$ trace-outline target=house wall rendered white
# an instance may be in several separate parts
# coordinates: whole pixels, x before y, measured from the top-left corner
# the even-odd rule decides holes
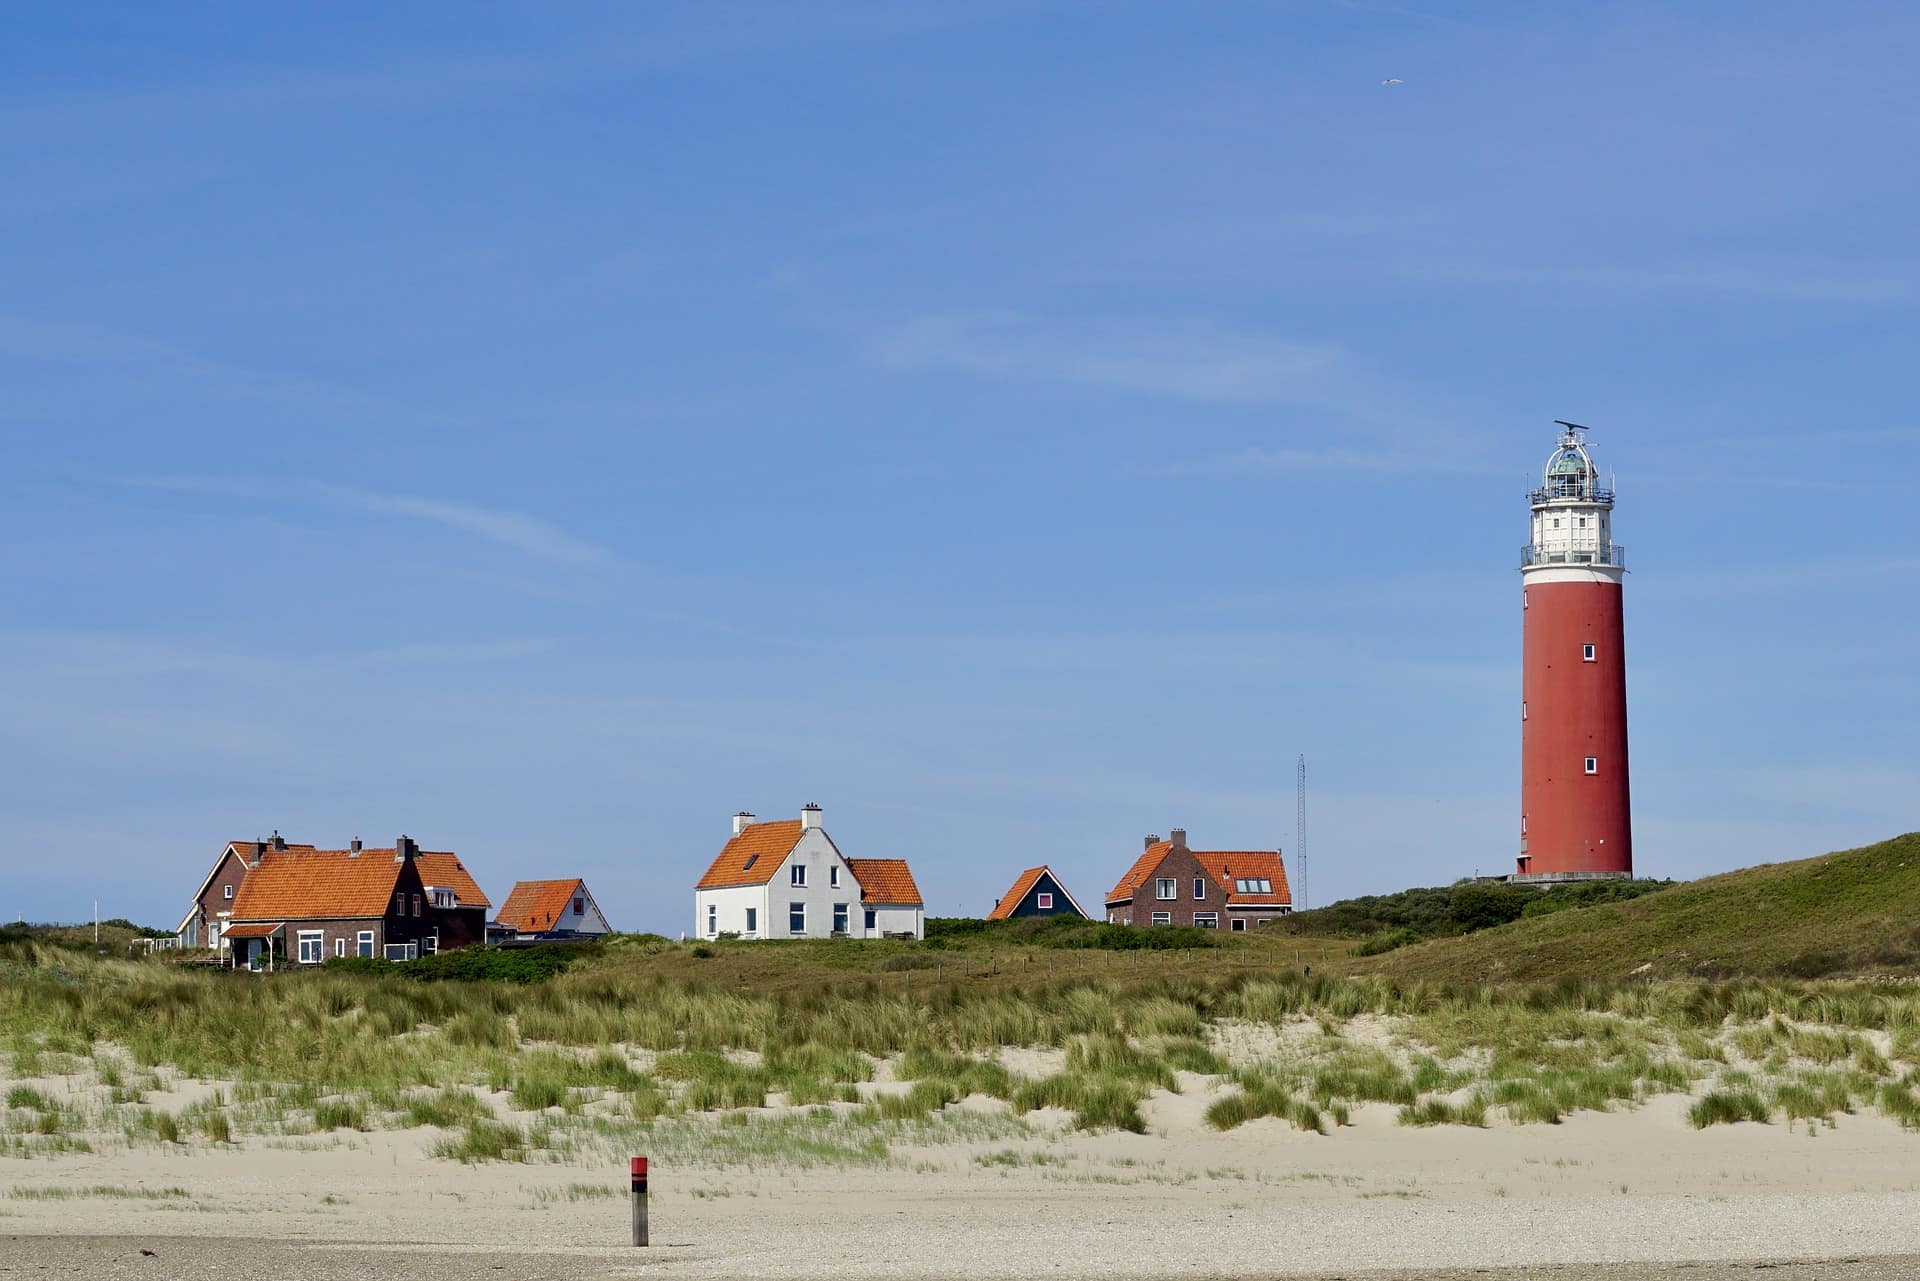
[[[743,938],[766,938],[767,887],[758,885],[712,889],[696,890],[694,937],[713,938],[720,934],[735,934]],[[755,931],[748,932],[746,915],[749,907],[759,909]]]
[[[582,884],[558,916],[553,928],[582,935],[598,935],[612,932],[608,922],[597,906],[589,890]],[[583,910],[578,912],[574,910],[576,900],[580,902]]]
[[[916,939],[924,938],[924,910],[919,907],[881,905],[872,908],[876,917],[875,928],[871,935],[875,937],[893,934],[910,932]]]

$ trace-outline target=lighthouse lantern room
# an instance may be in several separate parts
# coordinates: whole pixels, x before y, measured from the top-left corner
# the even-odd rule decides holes
[[[1623,615],[1624,549],[1612,542],[1613,488],[1603,485],[1587,444],[1585,426],[1556,420],[1563,430],[1538,487],[1530,492],[1531,540],[1522,553],[1523,594],[1522,799],[1516,881],[1540,882],[1631,877],[1632,859]]]

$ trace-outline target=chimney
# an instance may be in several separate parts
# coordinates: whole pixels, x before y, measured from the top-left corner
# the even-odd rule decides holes
[[[1187,850],[1187,839],[1186,830],[1182,828],[1172,828],[1170,832],[1169,839],[1173,849],[1183,851]]]
[[[248,844],[246,860],[249,868],[258,868],[267,844],[263,841],[257,840]]]
[[[742,811],[733,816],[732,825],[733,833],[736,837],[755,822],[755,816],[750,812]]]
[[[810,802],[803,809],[801,813],[802,831],[815,830],[822,828],[822,811],[818,805]]]
[[[403,834],[396,839],[395,863],[411,862],[418,852],[418,847],[412,839]]]
[[[276,851],[284,851],[286,847],[284,839],[276,829],[272,834],[271,840],[272,848]]]
[[[1156,834],[1149,834],[1144,837],[1143,850],[1150,850],[1152,847],[1160,842],[1160,837]]]
[[[356,837],[351,840],[349,850],[350,857],[358,858],[363,850],[363,844],[361,839]]]

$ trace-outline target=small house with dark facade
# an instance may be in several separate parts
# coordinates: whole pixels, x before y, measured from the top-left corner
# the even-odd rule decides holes
[[[269,840],[228,843],[203,883],[179,933],[181,946],[214,948],[238,965],[316,962],[348,955],[402,959],[483,942],[490,903],[460,859],[450,852],[423,851],[402,835],[391,849],[364,848],[357,839],[344,849],[327,850],[286,842],[277,833]]]
[[[1188,848],[1185,830],[1175,828],[1167,841],[1153,835],[1145,837],[1145,849],[1105,899],[1108,922],[1131,925],[1179,925],[1240,931],[1268,923],[1291,911],[1291,899],[1280,850],[1198,851]]]
[[[1087,919],[1087,915],[1048,866],[1042,865],[1022,872],[1009,889],[995,904],[987,919],[991,921],[1014,919],[1064,917]]]

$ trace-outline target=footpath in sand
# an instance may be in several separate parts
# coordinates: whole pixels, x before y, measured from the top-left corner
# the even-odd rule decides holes
[[[623,1166],[452,1163],[431,1158],[420,1131],[248,1140],[232,1148],[148,1148],[19,1160],[0,1165],[0,1276],[288,1277],[385,1276],[989,1277],[1444,1276],[1498,1268],[1529,1276],[1714,1278],[1770,1263],[1769,1277],[1871,1278],[1920,1276],[1920,1140],[1877,1115],[1841,1116],[1835,1128],[1776,1125],[1689,1127],[1684,1096],[1658,1097],[1635,1111],[1573,1114],[1562,1125],[1406,1128],[1384,1107],[1365,1107],[1336,1135],[1317,1136],[1264,1120],[1221,1134],[1200,1127],[1204,1090],[1150,1101],[1148,1135],[1088,1135],[1052,1129],[1028,1139],[904,1150],[879,1169],[654,1168],[651,1249],[631,1250]]]

